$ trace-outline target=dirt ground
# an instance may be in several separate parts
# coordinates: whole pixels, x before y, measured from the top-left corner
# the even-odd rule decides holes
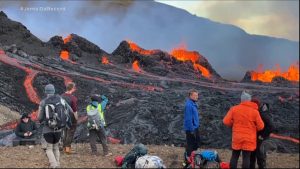
[[[0,105],[0,125],[2,125],[8,122],[9,121],[19,119],[20,117],[19,113],[11,110],[8,108],[4,106]]]
[[[117,155],[125,155],[134,145],[109,145],[110,151],[114,154],[109,157],[97,156],[93,156],[89,153],[91,152],[89,144],[75,144],[71,147],[73,147],[77,154],[68,155],[61,153],[61,167],[64,168],[116,168],[114,161],[114,157]],[[29,146],[7,147],[0,147],[1,156],[0,157],[0,168],[48,168],[48,161],[46,156],[40,145],[37,145],[33,148],[29,148]],[[148,154],[152,155],[156,155],[160,157],[164,162],[167,168],[182,168],[182,160],[184,149],[180,147],[162,146],[157,146],[147,145],[148,149]],[[268,155],[267,168],[299,168],[299,154],[282,154],[272,152]],[[222,161],[229,161],[231,153],[230,150],[225,150],[217,150],[220,156]],[[102,148],[100,144],[98,144],[98,150],[102,151]],[[239,161],[239,166],[241,165],[241,161]]]

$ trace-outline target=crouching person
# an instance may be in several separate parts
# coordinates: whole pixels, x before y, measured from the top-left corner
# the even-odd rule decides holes
[[[102,102],[99,102],[100,98],[96,95],[91,96],[91,103],[86,107],[87,113],[86,120],[88,121],[87,126],[87,127],[89,131],[89,136],[90,144],[92,152],[92,155],[99,155],[96,144],[97,138],[99,138],[101,142],[103,149],[103,155],[105,156],[109,156],[113,154],[108,152],[107,139],[105,132],[105,128],[104,111],[106,105],[108,101],[108,99],[104,96],[100,97],[102,98]]]
[[[57,95],[55,95],[55,89],[53,85],[52,84],[48,84],[45,88],[45,93],[47,96],[46,98],[42,100],[39,106],[39,110],[38,119],[43,126],[43,131],[42,129],[43,137],[44,141],[45,139],[46,145],[46,154],[49,160],[50,166],[50,168],[56,168],[60,166],[60,157],[59,146],[58,144],[61,137],[61,133],[62,129],[68,125],[68,122],[70,118],[68,115],[70,111],[73,113],[72,109],[61,96]]]
[[[16,137],[17,135],[16,139],[13,140],[13,145],[27,145],[27,144],[31,145],[35,145],[36,143],[36,139],[37,127],[36,123],[31,120],[30,116],[26,113],[25,113],[23,114],[22,114],[20,123],[17,126],[15,131]]]

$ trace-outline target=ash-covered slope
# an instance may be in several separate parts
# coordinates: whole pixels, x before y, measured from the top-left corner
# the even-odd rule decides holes
[[[31,33],[25,26],[18,22],[12,20],[8,18],[6,14],[2,11],[0,11],[0,43],[3,45],[7,45],[16,44],[18,47],[20,49],[27,52],[29,54],[37,56],[41,56],[54,55],[55,51],[49,47],[43,42]]]
[[[111,136],[121,139],[123,143],[130,143],[141,142],[147,144],[168,144],[183,145],[185,141],[185,134],[183,130],[183,116],[184,102],[190,89],[197,89],[200,93],[199,107],[201,118],[201,141],[203,146],[217,148],[229,148],[231,141],[230,129],[226,128],[222,123],[222,119],[231,106],[239,103],[241,90],[251,89],[254,95],[271,104],[273,119],[279,134],[299,138],[299,87],[278,87],[253,84],[234,83],[222,80],[205,61],[204,57],[199,60],[182,61],[181,57],[175,58],[168,53],[157,50],[151,51],[140,48],[128,48],[128,43],[124,42],[111,54],[105,57],[110,61],[105,64],[96,59],[107,52],[74,34],[73,39],[65,41],[58,37],[53,38],[47,43],[51,50],[48,57],[38,57],[31,55],[26,56],[18,54],[20,47],[16,45],[16,51],[7,50],[7,45],[0,46],[0,104],[4,105],[21,113],[26,112],[31,113],[35,117],[39,102],[44,96],[43,89],[46,84],[53,83],[59,94],[63,93],[66,83],[72,81],[78,85],[75,94],[79,100],[79,112],[81,116],[85,114],[85,108],[89,102],[89,96],[94,93],[106,95],[109,99],[109,104],[105,114]],[[299,152],[299,145],[280,139],[274,141],[280,152]],[[57,55],[50,55],[65,49],[72,54],[82,55],[76,61],[64,60]],[[75,142],[86,141],[87,135],[85,124],[81,124],[76,131]],[[211,79],[203,76],[202,72],[195,70],[195,63],[200,65],[211,71]],[[135,71],[131,66],[135,60],[139,61],[141,71]],[[8,123],[0,129],[8,129],[13,127],[16,123]],[[36,47],[36,53],[43,49]],[[23,51],[29,53],[33,51],[27,51]]]

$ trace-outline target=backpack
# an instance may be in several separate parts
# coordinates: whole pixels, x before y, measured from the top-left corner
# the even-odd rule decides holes
[[[185,156],[186,160],[188,163],[188,165],[184,168],[220,168],[220,159],[217,152],[212,150],[204,150],[202,151],[194,151],[192,152],[190,157],[187,157],[185,153]]]
[[[142,156],[137,159],[135,163],[135,168],[151,168],[162,169],[166,168],[164,164],[163,163],[162,159],[158,158],[160,157],[155,156],[145,155],[146,156]]]
[[[67,104],[64,99],[63,99],[59,96],[55,95],[50,97],[45,100],[45,106],[46,122],[49,128],[58,130],[66,127],[70,127],[71,119],[70,119],[66,105]]]
[[[123,169],[128,168],[133,168],[135,167],[135,163],[138,157],[140,157],[146,155],[148,151],[146,147],[142,144],[140,144],[136,145],[129,153],[128,152],[124,158],[122,167]]]
[[[98,107],[95,108],[95,106],[93,110],[92,108],[91,110],[87,112],[88,117],[89,129],[94,129],[98,130],[100,126],[102,129],[104,126],[104,124],[100,117],[98,110]]]

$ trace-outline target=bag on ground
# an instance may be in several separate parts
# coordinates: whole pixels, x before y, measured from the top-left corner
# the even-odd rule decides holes
[[[128,152],[124,158],[124,160],[122,166],[123,169],[126,168],[133,168],[135,167],[135,163],[137,159],[138,158],[147,154],[148,150],[146,149],[148,148],[144,146],[146,145],[140,144],[136,145],[129,153]]]
[[[220,159],[217,152],[213,150],[204,150],[202,151],[194,151],[192,152],[190,157],[186,157],[186,159],[187,165],[184,167],[187,168],[220,168]]]
[[[149,168],[162,169],[166,168],[164,164],[163,163],[162,159],[156,156],[144,155],[146,156],[142,156],[137,159],[135,163],[135,168]]]

